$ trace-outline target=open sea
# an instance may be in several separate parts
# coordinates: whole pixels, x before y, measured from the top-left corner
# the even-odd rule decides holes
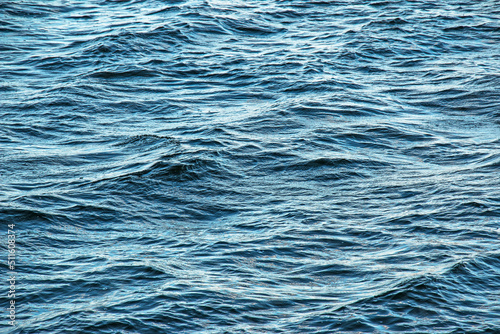
[[[0,0],[0,324],[0,333],[55,334],[157,334],[460,333],[500,333],[500,2],[496,0],[342,0],[129,0]]]

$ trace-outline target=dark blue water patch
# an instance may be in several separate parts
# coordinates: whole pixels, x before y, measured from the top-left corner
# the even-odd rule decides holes
[[[2,59],[0,63],[0,220],[16,227],[16,327],[6,327],[5,332],[20,333],[393,333],[498,333],[498,244],[500,215],[499,140],[499,11],[494,2],[349,1],[165,1],[88,1],[1,3]],[[3,295],[0,302],[8,306],[9,300]]]

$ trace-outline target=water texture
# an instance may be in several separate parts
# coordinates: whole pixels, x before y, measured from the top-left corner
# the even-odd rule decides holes
[[[475,333],[500,333],[500,3],[496,1],[443,1],[195,0],[187,1],[21,0],[0,2],[0,208],[2,256],[1,333]],[[16,224],[16,327],[8,325],[7,224]]]

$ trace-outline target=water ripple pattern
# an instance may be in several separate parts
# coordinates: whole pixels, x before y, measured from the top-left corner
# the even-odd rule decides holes
[[[4,1],[0,2],[0,219],[2,223],[2,291],[7,290],[7,224],[16,224],[16,327],[8,325],[8,312],[2,312],[2,333],[56,334],[66,333],[500,333],[500,3],[495,0],[474,1],[374,0],[347,1],[299,0],[46,0]],[[5,310],[10,302],[2,292],[0,306]]]

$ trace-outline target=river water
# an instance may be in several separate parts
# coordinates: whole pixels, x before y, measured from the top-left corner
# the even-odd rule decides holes
[[[7,225],[15,224],[16,324],[8,325],[8,311],[2,311],[2,333],[500,333],[500,5],[498,1],[432,1],[194,0],[179,1],[22,0],[0,1],[0,218],[2,224],[3,309],[8,308]]]

